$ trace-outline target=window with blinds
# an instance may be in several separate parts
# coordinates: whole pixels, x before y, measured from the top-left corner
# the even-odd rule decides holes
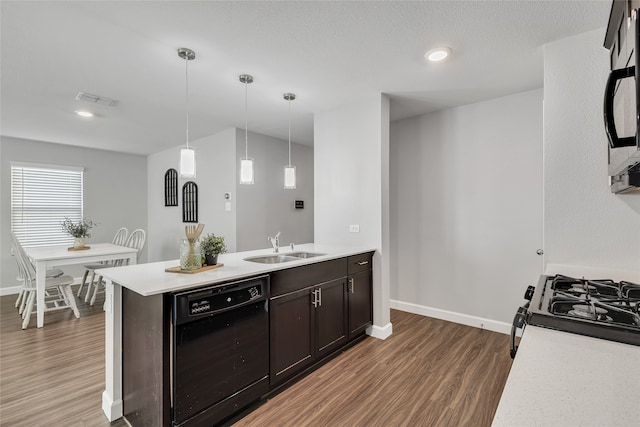
[[[28,164],[11,162],[11,226],[19,241],[26,247],[57,245],[69,245],[73,243],[73,237],[62,230],[61,223],[65,218],[69,218],[75,222],[83,219],[83,169],[61,166]]]

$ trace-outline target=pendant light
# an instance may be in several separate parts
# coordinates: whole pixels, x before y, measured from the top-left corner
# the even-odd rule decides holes
[[[254,184],[254,180],[253,159],[248,157],[248,123],[247,100],[247,85],[253,82],[253,78],[251,75],[243,74],[239,76],[240,82],[245,84],[245,157],[240,159],[240,184],[245,184],[249,185]]]
[[[195,59],[195,53],[193,50],[186,48],[178,48],[178,56],[185,60],[186,100],[186,147],[182,147],[180,150],[180,161],[179,168],[180,176],[186,178],[195,178],[196,174],[196,167],[195,150],[191,147],[189,147],[189,99],[188,76],[188,62]]]
[[[291,163],[291,101],[296,99],[296,95],[292,93],[286,93],[282,96],[288,101],[289,109],[288,139],[288,146],[289,160],[288,165],[284,167],[284,189],[296,189],[296,168]]]

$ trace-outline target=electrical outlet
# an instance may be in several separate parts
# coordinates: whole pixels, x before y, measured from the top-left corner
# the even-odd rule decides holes
[[[359,228],[359,224],[353,224],[349,226],[349,232],[354,233],[359,233],[360,229]]]

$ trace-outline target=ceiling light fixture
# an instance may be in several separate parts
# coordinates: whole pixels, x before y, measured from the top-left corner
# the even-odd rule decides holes
[[[284,189],[296,189],[296,170],[295,166],[291,165],[291,101],[296,99],[296,95],[292,93],[286,93],[282,96],[288,101],[289,114],[288,133],[288,146],[289,160],[288,165],[284,167]]]
[[[440,47],[428,51],[425,55],[425,58],[432,62],[440,62],[448,58],[452,51],[449,47]]]
[[[195,150],[191,147],[189,147],[189,98],[188,75],[188,64],[190,60],[194,60],[196,55],[193,50],[186,48],[178,48],[178,56],[185,60],[185,73],[186,87],[185,91],[186,97],[186,147],[180,148],[180,159],[179,170],[180,176],[187,178],[194,178],[196,175],[196,167]]]
[[[245,157],[240,159],[240,184],[245,184],[249,185],[254,184],[254,180],[253,159],[248,157],[248,130],[247,85],[253,82],[253,76],[246,74],[239,75],[240,82],[245,84]]]
[[[76,110],[75,113],[79,116],[86,118],[90,118],[94,117],[94,114],[88,111],[80,110]]]

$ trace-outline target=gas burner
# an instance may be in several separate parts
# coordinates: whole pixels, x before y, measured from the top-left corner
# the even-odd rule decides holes
[[[609,321],[613,320],[611,317],[607,316],[608,311],[603,308],[588,304],[576,304],[572,306],[573,310],[568,311],[567,314],[578,317],[588,319],[601,320],[601,321],[605,320]]]
[[[542,276],[532,295],[531,302],[527,309],[529,314],[526,322],[533,325],[572,332],[631,344],[640,345],[640,284],[622,281],[618,282],[606,279],[594,279],[576,278],[559,275],[557,276]]]

